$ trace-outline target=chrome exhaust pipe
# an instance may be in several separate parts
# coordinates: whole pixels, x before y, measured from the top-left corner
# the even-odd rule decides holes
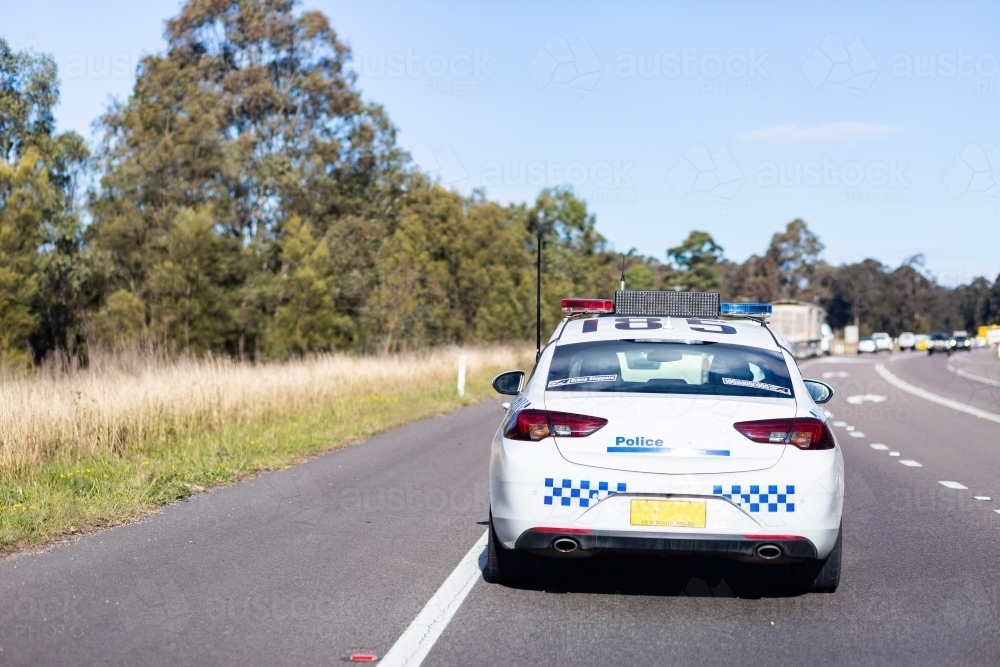
[[[564,553],[570,553],[576,550],[579,546],[578,542],[574,539],[565,537],[562,537],[555,540],[552,545],[555,550]]]
[[[782,555],[782,551],[779,546],[772,544],[766,544],[757,548],[756,555],[761,558],[767,560],[771,560],[777,558]]]

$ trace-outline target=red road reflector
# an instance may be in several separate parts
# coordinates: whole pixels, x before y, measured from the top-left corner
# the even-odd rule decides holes
[[[363,653],[358,653],[349,656],[349,660],[353,662],[373,662],[378,659],[375,654]]]
[[[743,536],[749,540],[773,540],[780,541],[801,540],[805,538],[795,535],[779,535],[757,534],[750,534]]]
[[[550,533],[575,534],[589,534],[592,529],[580,528],[556,527],[546,527],[535,527],[531,529],[537,532]]]

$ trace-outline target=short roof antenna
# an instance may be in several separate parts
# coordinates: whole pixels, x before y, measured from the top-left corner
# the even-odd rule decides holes
[[[620,290],[625,292],[625,255],[622,253],[621,275],[620,282]]]

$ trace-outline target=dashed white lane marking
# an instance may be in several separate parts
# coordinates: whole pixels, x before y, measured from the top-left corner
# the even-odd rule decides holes
[[[886,451],[890,448],[886,445],[881,443],[873,443],[869,445],[872,449],[880,451]]]
[[[942,397],[909,384],[900,379],[885,369],[884,365],[878,363],[874,369],[889,383],[907,392],[949,408],[995,422],[1000,424],[1000,414],[984,411],[953,400]]]
[[[849,377],[850,374],[848,372],[840,371],[829,371],[821,374],[824,379],[835,378],[844,378]]]
[[[886,396],[871,394],[865,394],[861,395],[855,395],[846,397],[847,402],[853,405],[859,405],[865,402],[880,403],[887,400]]]
[[[953,481],[939,481],[939,485],[940,484],[950,489],[961,490],[966,490],[968,487],[960,483]]]
[[[844,421],[834,421],[832,426],[839,427],[846,427],[847,423]]]
[[[892,457],[898,457],[900,456],[900,452],[896,451],[890,451],[888,455]]]
[[[379,663],[381,667],[416,667],[421,664],[464,600],[482,574],[486,556],[485,550],[488,538],[487,530],[469,551],[441,586],[430,599],[422,610]]]
[[[990,501],[992,497],[986,496],[974,496],[974,499],[982,501]]]
[[[862,438],[866,437],[864,432],[857,431],[853,431],[848,434],[852,437],[857,438]]]
[[[900,459],[899,462],[905,466],[912,467],[922,467],[922,464],[914,460],[910,459]]]
[[[851,432],[855,431],[855,427],[853,426],[847,426],[846,429],[847,431]]]

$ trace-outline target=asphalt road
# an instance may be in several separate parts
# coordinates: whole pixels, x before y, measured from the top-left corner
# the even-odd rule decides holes
[[[959,375],[958,370],[998,381],[999,365],[982,351],[948,358],[920,354],[826,360],[804,364],[804,374],[831,382],[838,394],[829,405],[847,465],[843,582],[835,595],[793,595],[781,569],[686,559],[604,557],[541,563],[532,587],[511,588],[490,584],[481,576],[429,652],[424,665],[514,664],[839,665],[1000,665],[1000,424],[944,407],[894,388],[874,371],[876,362],[907,383],[996,413],[999,387]],[[412,425],[281,472],[193,498],[139,524],[109,530],[35,556],[26,555],[0,562],[0,665],[338,665],[353,652],[386,653],[486,529],[488,443],[502,415],[497,401]]]

